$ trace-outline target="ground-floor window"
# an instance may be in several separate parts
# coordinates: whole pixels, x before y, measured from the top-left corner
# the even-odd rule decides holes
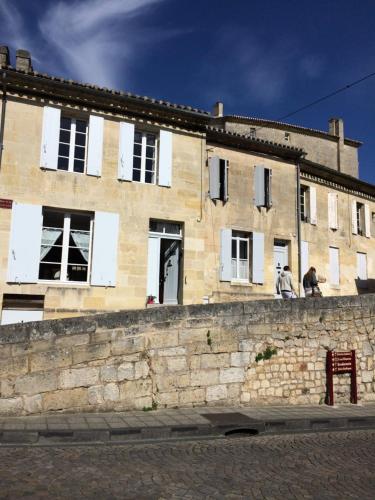
[[[232,231],[232,279],[236,280],[240,280],[249,281],[250,271],[249,255],[250,245],[250,237],[249,233],[240,232],[236,231]]]
[[[42,238],[40,255],[39,280],[55,280],[64,282],[68,281],[77,282],[87,282],[89,278],[91,240],[92,232],[92,218],[91,214],[73,213],[44,209],[43,216]]]

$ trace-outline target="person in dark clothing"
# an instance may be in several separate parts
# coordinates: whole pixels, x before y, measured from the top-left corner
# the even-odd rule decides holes
[[[316,274],[316,270],[314,267],[310,267],[310,268],[303,278],[303,286],[305,294],[305,297],[321,297],[322,295],[318,285],[317,275]]]

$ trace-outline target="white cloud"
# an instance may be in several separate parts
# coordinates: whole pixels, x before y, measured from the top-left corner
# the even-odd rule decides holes
[[[71,2],[65,1],[54,2],[39,22],[39,27],[42,35],[49,44],[57,49],[57,54],[61,59],[65,70],[76,79],[109,87],[117,87],[123,80],[127,70],[130,59],[136,55],[135,45],[140,42],[140,38],[144,32],[144,28],[136,25],[137,17],[145,13],[147,8],[165,0],[82,0]],[[148,43],[155,41],[148,39]],[[128,83],[129,78],[124,78]]]

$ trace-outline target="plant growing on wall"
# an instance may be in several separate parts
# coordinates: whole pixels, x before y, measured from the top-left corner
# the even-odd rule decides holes
[[[272,356],[277,354],[277,348],[273,348],[269,346],[267,346],[267,348],[262,352],[257,354],[255,360],[257,362],[261,361],[262,360],[269,360]]]

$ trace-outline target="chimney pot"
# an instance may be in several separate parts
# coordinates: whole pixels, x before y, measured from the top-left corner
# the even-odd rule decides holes
[[[223,117],[224,111],[223,107],[223,103],[219,101],[217,102],[216,102],[213,108],[213,113],[212,113],[214,117]]]
[[[9,52],[9,48],[6,46],[0,46],[0,66],[8,66],[10,63]]]
[[[339,137],[342,141],[344,138],[344,124],[342,119],[340,118],[331,118],[329,121],[329,134]]]
[[[16,69],[19,70],[28,71],[32,71],[33,69],[31,63],[31,56],[29,51],[21,49],[16,50]]]

